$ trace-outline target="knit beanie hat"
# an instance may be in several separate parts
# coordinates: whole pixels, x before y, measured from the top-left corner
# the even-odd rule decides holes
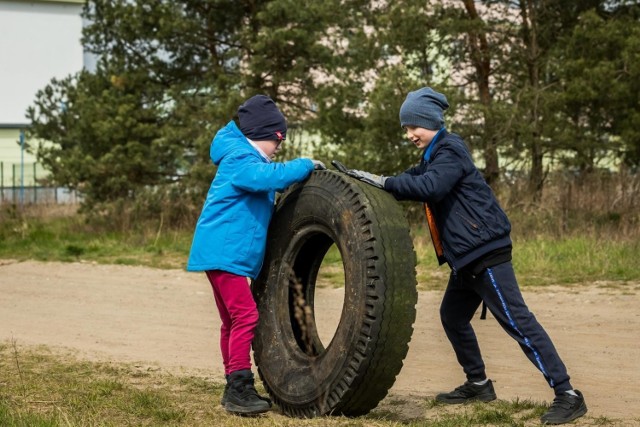
[[[418,90],[410,92],[407,96],[400,109],[399,117],[400,117],[401,126],[416,126],[431,130],[440,130],[444,125],[443,111],[450,108],[445,95],[435,91],[429,87],[425,87]]]
[[[276,141],[281,141],[286,139],[287,124],[284,116],[271,98],[265,95],[256,95],[246,101],[239,107],[238,112],[239,127],[242,133],[249,139],[259,141],[263,140]]]

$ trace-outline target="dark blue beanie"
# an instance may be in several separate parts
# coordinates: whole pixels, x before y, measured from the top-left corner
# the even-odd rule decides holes
[[[241,131],[247,138],[257,141],[265,140],[274,141],[280,141],[286,139],[287,124],[285,118],[271,98],[265,95],[256,95],[246,101],[239,107],[238,112],[239,125]]]
[[[400,117],[401,126],[416,126],[431,130],[440,130],[444,125],[443,111],[450,108],[445,95],[435,91],[429,87],[425,87],[418,90],[410,92],[401,106],[399,115]]]

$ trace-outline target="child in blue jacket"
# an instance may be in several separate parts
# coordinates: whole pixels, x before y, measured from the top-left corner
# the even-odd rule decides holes
[[[426,87],[408,94],[400,110],[400,121],[408,138],[418,149],[423,150],[420,164],[397,176],[385,177],[351,169],[347,173],[363,181],[392,193],[398,200],[416,200],[424,203],[435,251],[440,264],[447,263],[452,270],[440,309],[442,324],[467,378],[465,383],[451,392],[438,394],[436,400],[445,403],[454,404],[472,401],[490,401],[496,399],[492,381],[488,379],[476,336],[470,322],[479,305],[484,302],[499,323],[511,337],[515,339],[531,362],[538,368],[555,392],[555,398],[549,410],[541,419],[542,423],[559,424],[569,422],[585,414],[587,410],[582,394],[571,386],[568,373],[550,338],[527,307],[521,294],[511,262],[510,222],[474,163],[461,137],[445,130],[443,113],[449,106],[446,96]]]
[[[255,95],[238,108],[239,126],[232,120],[214,136],[210,151],[211,159],[218,169],[208,193],[195,230],[187,267],[188,271],[204,271],[212,286],[216,304],[222,321],[220,345],[227,382],[221,403],[231,413],[254,414],[267,411],[270,406],[269,400],[258,395],[255,389],[250,358],[251,343],[258,320],[258,311],[246,277],[256,278],[261,268],[266,248],[267,229],[272,215],[276,191],[282,191],[292,184],[305,180],[314,169],[325,169],[321,161],[301,158],[282,163],[272,161],[286,137],[287,125],[284,117],[272,99],[264,95]]]

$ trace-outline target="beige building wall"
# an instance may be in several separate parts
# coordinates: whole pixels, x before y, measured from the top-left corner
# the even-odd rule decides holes
[[[20,130],[11,128],[0,128],[0,186],[5,187],[20,186],[23,177],[25,186],[33,186],[35,179],[45,178],[46,174],[41,165],[36,165],[34,170],[34,166],[36,163],[36,158],[34,154],[27,152],[26,147],[23,153],[19,144],[20,136]],[[24,173],[22,173],[22,167],[24,167]]]

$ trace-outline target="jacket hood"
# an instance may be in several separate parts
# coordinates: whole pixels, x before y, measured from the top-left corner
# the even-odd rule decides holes
[[[231,152],[240,149],[246,149],[251,150],[252,148],[248,143],[245,137],[233,120],[217,132],[212,142],[210,149],[210,156],[214,164],[218,165],[225,156]]]

